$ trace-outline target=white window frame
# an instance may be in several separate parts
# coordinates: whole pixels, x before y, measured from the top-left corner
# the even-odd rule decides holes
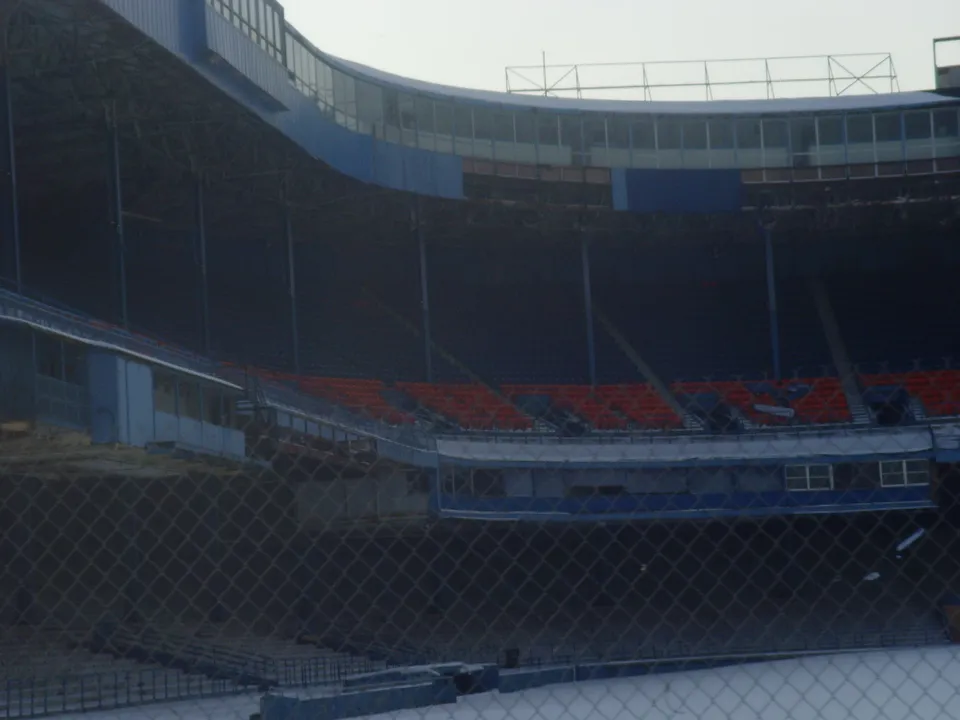
[[[832,465],[820,463],[821,464],[788,465],[784,467],[784,481],[788,492],[811,492],[829,490],[834,490],[834,469]],[[821,470],[826,467],[828,473],[829,487],[811,487],[811,470]],[[801,479],[805,482],[805,487],[791,487],[790,484],[791,479],[795,481]],[[820,474],[817,472],[818,480]]]
[[[921,459],[912,459],[908,460],[896,460],[880,461],[878,467],[881,487],[887,488],[896,487],[912,487],[929,485],[931,477],[929,460]],[[911,480],[920,477],[924,478],[921,480]]]

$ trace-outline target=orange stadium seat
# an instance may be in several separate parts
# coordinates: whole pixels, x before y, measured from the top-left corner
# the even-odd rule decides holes
[[[304,392],[343,406],[354,412],[395,425],[413,423],[414,418],[391,405],[381,394],[385,386],[380,380],[352,379],[309,378],[300,378],[299,388]]]
[[[873,374],[860,375],[861,384],[865,387],[903,387],[909,395],[921,402],[927,415],[936,417],[960,415],[960,370],[938,370],[937,371]]]
[[[455,421],[465,430],[528,430],[532,428],[532,420],[521,413],[513,406],[482,385],[469,384],[398,383],[397,387],[405,392],[431,410]]]

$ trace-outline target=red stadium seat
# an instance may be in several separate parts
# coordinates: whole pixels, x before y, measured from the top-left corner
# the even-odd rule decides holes
[[[513,406],[484,386],[476,384],[452,384],[398,383],[397,387],[421,403],[427,408],[456,422],[462,428],[468,430],[528,430],[532,428],[532,420],[521,413]]]
[[[863,387],[902,387],[912,397],[920,401],[927,415],[934,417],[953,416],[960,415],[960,370],[939,370],[935,371],[920,371],[903,373],[867,374],[859,376]]]
[[[343,406],[356,413],[396,425],[413,423],[414,417],[397,409],[383,398],[381,392],[385,386],[380,380],[352,379],[310,378],[300,378],[299,388],[306,393]]]

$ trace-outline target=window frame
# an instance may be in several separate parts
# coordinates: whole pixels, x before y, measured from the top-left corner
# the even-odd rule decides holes
[[[927,459],[912,459],[890,460],[879,461],[878,466],[881,488],[897,488],[929,486],[931,479],[930,464]],[[909,478],[923,474],[924,478],[923,482],[911,482]],[[900,478],[898,482],[888,482],[889,477]],[[912,464],[914,468],[922,464],[923,470],[910,469]],[[898,469],[885,470],[885,466],[893,466]]]
[[[787,492],[807,492],[830,491],[835,490],[835,482],[834,469],[833,465],[824,463],[813,463],[809,464],[784,465],[784,481]],[[811,487],[811,470],[817,470],[827,468],[827,476],[829,487]],[[790,480],[803,479],[805,487],[790,487]],[[802,471],[802,474],[791,476],[795,471]]]

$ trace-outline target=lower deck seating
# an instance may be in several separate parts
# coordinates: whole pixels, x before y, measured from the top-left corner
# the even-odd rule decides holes
[[[696,399],[714,396],[728,407],[735,408],[750,422],[762,426],[788,424],[823,424],[847,422],[851,421],[851,414],[839,378],[812,378],[780,381],[749,382],[733,381],[690,383],[676,383],[672,388],[675,394]]]
[[[960,370],[934,370],[936,371],[860,375],[861,384],[866,387],[903,388],[910,397],[920,402],[925,415],[932,417],[940,417],[960,415]]]
[[[301,391],[340,405],[360,415],[396,425],[413,424],[417,419],[408,407],[401,407],[387,391],[393,389],[464,431],[527,431],[534,428],[535,418],[518,409],[524,398],[538,398],[595,431],[617,432],[683,429],[684,421],[650,385],[641,383],[592,387],[584,385],[503,385],[502,396],[479,384],[399,383],[392,388],[379,380],[289,377]],[[821,425],[851,422],[853,416],[839,378],[821,377],[771,381],[674,382],[669,389],[691,415],[710,414],[718,407],[727,408],[743,421],[743,427],[774,427],[786,425]],[[859,376],[861,388],[903,389],[929,418],[960,415],[960,369]]]
[[[349,410],[364,416],[396,425],[413,423],[413,416],[395,407],[383,397],[382,392],[385,388],[384,383],[378,380],[318,378],[301,378],[298,382],[299,389],[307,394],[316,396],[333,403],[341,405]]]
[[[455,421],[464,430],[530,430],[533,425],[532,420],[524,415],[504,399],[482,385],[410,383],[398,383],[397,387],[405,392],[431,410]]]
[[[209,696],[231,690],[224,681],[155,664],[91,652],[55,633],[44,633],[26,629],[20,632],[7,631],[0,645],[0,717],[31,716],[36,713],[72,712]]]

